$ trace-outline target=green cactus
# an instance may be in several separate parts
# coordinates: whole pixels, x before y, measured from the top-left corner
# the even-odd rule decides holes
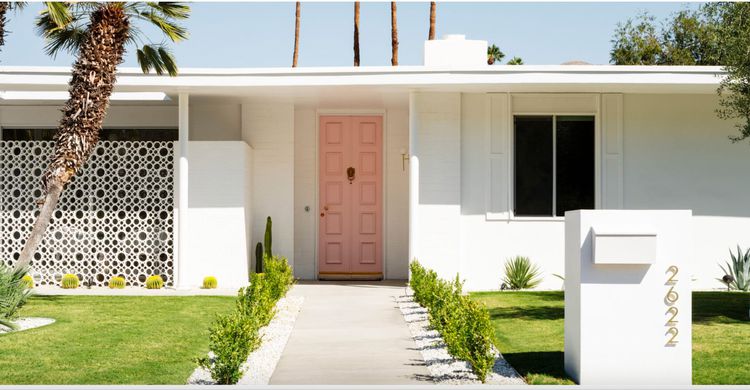
[[[265,234],[264,239],[265,254],[268,258],[272,258],[272,221],[269,215],[267,218]]]
[[[255,249],[256,265],[255,272],[258,273],[263,273],[263,259],[264,255],[263,248],[263,244],[260,242],[258,242]]]

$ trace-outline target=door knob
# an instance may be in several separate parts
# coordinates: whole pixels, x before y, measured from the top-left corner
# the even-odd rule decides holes
[[[347,175],[350,185],[352,182],[355,178],[355,169],[354,167],[350,167],[348,168],[347,169]]]

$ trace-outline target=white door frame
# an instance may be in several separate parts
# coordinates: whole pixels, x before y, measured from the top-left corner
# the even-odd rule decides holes
[[[320,116],[378,116],[382,117],[382,143],[381,147],[382,159],[382,203],[383,203],[381,219],[382,249],[382,260],[383,280],[388,279],[387,266],[387,217],[388,211],[387,198],[387,182],[386,177],[388,170],[387,145],[387,111],[384,109],[316,109],[315,132],[315,166],[314,183],[315,189],[313,206],[315,218],[313,247],[314,273],[315,280],[319,280],[318,250],[319,236],[319,197],[320,193],[319,182],[319,162],[320,158],[319,153],[319,132]]]

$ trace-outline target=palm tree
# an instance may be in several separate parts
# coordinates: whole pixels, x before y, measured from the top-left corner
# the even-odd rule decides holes
[[[20,10],[25,6],[25,2],[0,2],[0,48],[4,46],[6,33],[5,26],[7,19],[6,15],[8,11],[14,10]]]
[[[295,34],[294,43],[293,62],[292,67],[297,67],[298,63],[299,47],[299,40],[300,24],[301,2],[297,1],[296,3],[295,20]]]
[[[397,9],[396,2],[391,2],[391,20],[392,56],[391,62],[393,67],[398,65],[398,42],[397,19]]]
[[[522,58],[514,56],[514,57],[507,62],[507,65],[523,65],[524,63],[522,59]]]
[[[177,68],[173,56],[163,44],[144,44],[145,37],[133,22],[141,21],[154,26],[174,43],[188,38],[187,31],[177,23],[189,17],[190,9],[187,5],[171,2],[155,3],[144,3],[107,2],[103,3],[54,3],[58,6],[49,7],[37,18],[37,29],[46,40],[45,52],[54,56],[61,50],[77,53],[69,86],[69,99],[62,110],[63,114],[56,134],[52,160],[43,177],[44,199],[40,200],[41,209],[17,263],[16,268],[27,266],[41,241],[48,226],[53,212],[66,185],[88,159],[98,141],[101,128],[116,80],[117,66],[122,64],[127,45],[138,45],[136,52],[138,62],[145,73],[153,69],[159,74],[177,75]]]
[[[434,40],[435,38],[435,33],[436,11],[436,2],[432,1],[434,2],[430,2],[430,7],[429,26],[429,30],[428,39],[430,40]]]
[[[505,55],[497,46],[493,44],[493,45],[489,46],[487,50],[487,61],[488,65],[492,65],[497,61],[501,61],[505,56]]]
[[[354,66],[358,67],[360,64],[360,59],[359,36],[359,26],[360,6],[360,2],[356,1],[354,4],[354,48]]]

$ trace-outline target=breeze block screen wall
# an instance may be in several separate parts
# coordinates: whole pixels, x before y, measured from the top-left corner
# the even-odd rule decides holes
[[[83,283],[90,283],[95,286],[106,286],[110,277],[118,275],[126,278],[128,285],[143,286],[147,276],[157,274],[163,277],[166,285],[172,286],[174,274],[174,141],[100,141],[89,161],[66,188],[55,212],[49,228],[32,262],[32,275],[37,285],[58,285],[63,273],[77,274]],[[48,163],[53,146],[53,141],[0,141],[0,260],[11,266],[18,258],[38,212],[37,200],[42,198],[41,177]]]

